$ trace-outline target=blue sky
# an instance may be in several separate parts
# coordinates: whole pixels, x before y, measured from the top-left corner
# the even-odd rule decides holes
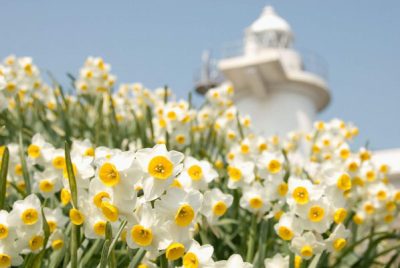
[[[336,117],[356,123],[361,131],[357,144],[364,144],[368,139],[373,149],[400,147],[400,67],[400,29],[400,1],[348,1],[340,0],[332,1],[308,0],[297,1],[219,0],[185,1],[110,1],[94,0],[52,1],[37,0],[33,1],[2,1],[0,21],[0,58],[12,53],[21,56],[31,56],[41,68],[50,70],[62,81],[66,81],[65,72],[77,73],[79,67],[88,55],[101,56],[110,63],[120,82],[142,82],[151,89],[168,83],[182,98],[192,89],[194,72],[199,68],[201,52],[207,48],[219,55],[222,45],[242,38],[243,29],[258,17],[263,7],[268,4],[273,5],[278,13],[290,23],[295,33],[297,47],[316,52],[328,62],[329,72],[329,84],[333,97],[330,105],[320,116],[321,120]]]

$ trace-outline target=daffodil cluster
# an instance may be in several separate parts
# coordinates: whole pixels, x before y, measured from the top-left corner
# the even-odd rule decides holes
[[[390,166],[376,164],[373,153],[367,148],[352,150],[351,142],[359,132],[353,124],[334,119],[328,122],[316,122],[312,130],[307,132],[298,131],[282,136],[264,137],[252,131],[251,118],[240,113],[233,103],[234,88],[226,83],[208,91],[203,105],[196,107],[190,93],[187,100],[177,99],[167,86],[153,91],[138,83],[121,85],[115,89],[116,77],[110,73],[111,67],[100,58],[89,57],[77,76],[69,75],[76,91],[68,93],[51,77],[52,86],[44,84],[39,71],[30,58],[9,56],[0,67],[0,160],[0,267],[39,265],[53,267],[94,267],[183,267],[187,268],[238,267],[367,267],[377,261],[395,265],[399,260],[399,217],[400,191],[389,182]]]

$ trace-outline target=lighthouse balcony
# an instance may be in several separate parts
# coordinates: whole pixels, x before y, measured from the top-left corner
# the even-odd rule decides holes
[[[280,58],[285,69],[289,71],[301,71],[313,74],[326,82],[328,81],[329,76],[328,69],[328,65],[325,59],[316,53],[316,52],[301,48],[289,48],[278,45],[272,47],[269,42],[267,46],[254,45],[240,41],[227,44],[222,47],[220,54],[221,61],[237,59],[246,57],[247,58],[251,58],[264,57],[269,55],[272,57],[276,57]]]

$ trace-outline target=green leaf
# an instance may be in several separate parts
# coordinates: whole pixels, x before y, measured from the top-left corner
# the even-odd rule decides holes
[[[147,124],[149,125],[150,129],[150,141],[154,141],[154,130],[152,118],[153,118],[152,111],[150,106],[146,105],[146,116]]]
[[[107,258],[110,258],[111,254],[114,249],[119,238],[124,229],[125,225],[126,227],[127,221],[125,220],[123,221],[122,221],[118,231],[114,238],[113,239],[111,243],[107,254]]]
[[[70,147],[68,143],[69,142],[65,142],[65,157],[66,165],[68,176],[69,184],[71,192],[73,205],[76,209],[78,207],[77,188],[77,186],[75,176],[73,169],[73,166],[71,161],[70,152]]]
[[[217,226],[221,226],[222,224],[222,226],[234,224],[232,225],[238,225],[239,223],[239,221],[234,219],[226,218],[224,219],[219,220],[216,224],[213,225]]]
[[[105,268],[107,265],[108,260],[107,259],[107,254],[110,244],[110,240],[106,239],[104,244],[103,247],[101,255],[101,259],[99,264],[98,267],[101,268]]]
[[[295,268],[295,254],[292,252],[290,252],[289,257],[289,268]]]
[[[247,248],[246,261],[252,263],[253,261],[254,256],[256,239],[257,233],[257,215],[255,214],[253,215],[252,216],[250,229],[249,236],[247,246]]]
[[[28,195],[31,194],[31,185],[29,173],[27,166],[25,155],[25,152],[23,142],[22,132],[19,132],[19,151],[20,159],[22,167],[23,178],[25,183],[26,194]]]
[[[71,238],[70,249],[71,263],[70,261],[71,266],[69,267],[77,267],[78,261],[78,244],[79,236],[78,238],[79,232],[79,228],[81,227],[73,224],[72,223],[71,235],[70,240]]]
[[[41,267],[42,259],[45,254],[46,250],[46,246],[48,242],[50,234],[50,229],[42,207],[42,215],[43,229],[45,237],[44,238],[43,247],[40,252],[36,255],[32,265],[33,268],[37,268]]]
[[[6,194],[7,177],[9,160],[9,152],[8,147],[5,147],[1,161],[0,180],[0,210],[4,209]]]
[[[141,261],[146,253],[146,251],[142,248],[141,248],[136,252],[135,256],[131,262],[128,267],[130,268],[134,268],[138,267]]]
[[[239,112],[237,112],[236,117],[237,125],[241,139],[242,141],[244,138],[244,134],[242,126],[240,121]]]
[[[101,247],[101,243],[104,241],[101,239],[97,239],[91,246],[88,250],[85,251],[85,253],[81,259],[79,265],[79,267],[83,267],[87,264],[94,254],[98,252],[98,249],[99,251]]]

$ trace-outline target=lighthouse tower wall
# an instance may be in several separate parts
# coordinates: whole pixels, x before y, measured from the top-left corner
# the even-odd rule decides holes
[[[310,97],[306,95],[303,91],[299,90],[300,85],[286,84],[281,86],[277,86],[270,92],[264,96],[250,95],[243,95],[235,101],[240,111],[244,111],[252,117],[253,127],[256,131],[265,135],[270,135],[279,134],[283,135],[292,130],[310,130],[317,113],[315,105]]]

